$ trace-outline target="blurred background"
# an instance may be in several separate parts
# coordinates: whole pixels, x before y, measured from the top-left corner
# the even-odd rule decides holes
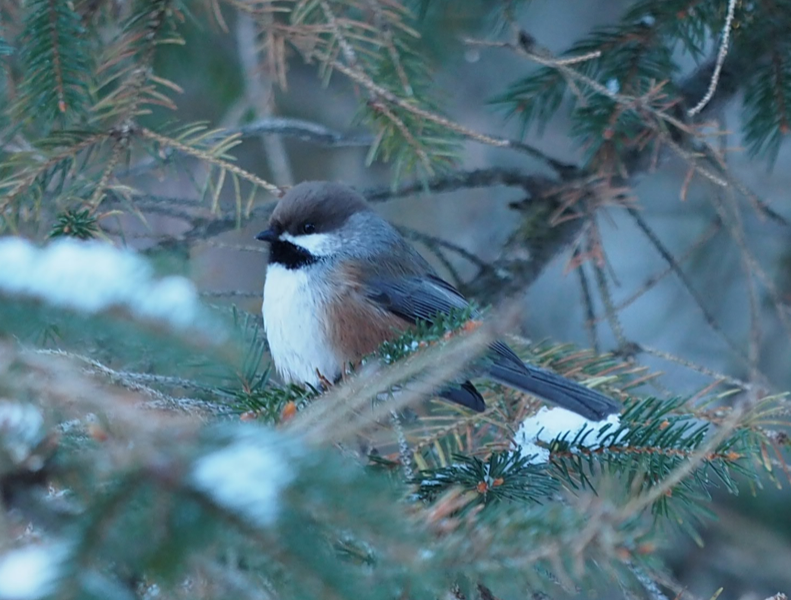
[[[598,221],[615,306],[638,294],[638,298],[617,313],[624,340],[679,357],[699,367],[740,379],[765,381],[773,391],[791,389],[790,341],[779,320],[777,304],[765,293],[751,300],[743,248],[721,227],[685,257],[683,267],[708,314],[672,272],[648,287],[668,264],[621,205],[599,208]],[[368,130],[355,121],[361,90],[336,73],[323,85],[314,65],[290,56],[287,90],[278,85],[276,74],[258,63],[255,32],[247,18],[225,10],[228,32],[187,18],[182,28],[187,44],[162,47],[156,57],[155,71],[184,89],[176,98],[180,122],[202,120],[214,127],[237,127],[269,116],[303,119],[349,136],[367,137]],[[693,594],[706,598],[723,585],[722,598],[764,598],[791,586],[791,494],[770,484],[759,502],[749,494],[718,499],[714,508],[720,519],[703,533],[703,547],[684,537],[667,540],[666,556],[677,577]],[[422,45],[435,73],[432,81],[443,108],[454,121],[476,131],[516,138],[520,127],[490,103],[507,85],[537,67],[503,48],[465,44],[462,38],[491,35],[485,3],[467,0],[426,13],[421,25]],[[486,263],[500,259],[521,220],[510,204],[525,199],[525,191],[516,187],[492,186],[439,193],[419,192],[378,204],[377,209],[394,223],[460,246]],[[717,213],[712,202],[713,186],[699,176],[688,182],[689,162],[664,151],[653,165],[630,178],[626,195],[677,261],[709,228]],[[391,186],[394,174],[387,163],[366,164],[367,145],[329,147],[291,137],[247,137],[233,152],[240,166],[280,186],[317,179],[341,181],[363,190]],[[186,268],[211,303],[232,303],[258,314],[267,255],[253,238],[265,223],[252,222],[192,246]],[[546,264],[540,276],[518,295],[523,310],[522,333],[534,340],[549,339],[590,348],[593,339],[569,245]],[[618,0],[537,0],[525,4],[517,14],[519,25],[552,53],[562,52],[597,27],[615,23],[632,3]],[[714,114],[727,134],[718,138],[733,174],[784,218],[791,219],[791,165],[788,146],[782,146],[774,165],[747,156],[740,135],[740,99],[737,95]],[[785,304],[791,299],[791,239],[788,228],[747,208],[741,212],[745,243]],[[513,168],[532,174],[553,175],[543,162],[508,150],[466,141],[463,146],[460,169]],[[131,179],[136,187],[162,197],[197,198],[195,181],[205,174],[201,165],[184,158],[187,174],[157,169]],[[711,383],[711,376],[643,352],[634,359],[661,374],[654,392],[692,395]],[[531,128],[524,139],[560,161],[582,165],[583,152],[571,138],[568,111],[560,110],[545,126],[541,135]],[[127,241],[142,249],[153,246],[160,234],[177,235],[189,227],[177,217],[151,215],[146,226],[132,216],[121,217]],[[477,275],[477,265],[453,252],[445,254],[452,270],[424,245],[416,244],[443,276],[469,281]],[[595,293],[596,341],[602,351],[614,350],[621,344],[604,318],[603,300]],[[752,340],[757,349],[759,376],[749,371],[724,341],[723,333],[745,351]],[[173,118],[164,108],[140,120],[160,124]],[[692,73],[696,63],[679,49],[677,59]],[[221,199],[226,207],[233,203],[227,188]]]

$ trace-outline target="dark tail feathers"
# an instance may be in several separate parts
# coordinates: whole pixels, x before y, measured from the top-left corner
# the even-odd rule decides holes
[[[620,404],[608,397],[594,390],[583,386],[550,371],[529,365],[524,365],[525,370],[518,370],[507,365],[496,363],[490,366],[488,376],[499,383],[515,388],[543,399],[576,413],[589,420],[597,421],[621,410]]]
[[[471,382],[466,381],[458,386],[448,387],[438,392],[439,396],[446,399],[471,409],[477,412],[483,412],[485,409],[485,401],[481,395]]]

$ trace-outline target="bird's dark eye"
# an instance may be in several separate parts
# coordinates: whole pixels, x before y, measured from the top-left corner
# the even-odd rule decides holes
[[[311,234],[315,233],[316,229],[315,225],[311,223],[306,223],[302,225],[302,232],[305,234]]]

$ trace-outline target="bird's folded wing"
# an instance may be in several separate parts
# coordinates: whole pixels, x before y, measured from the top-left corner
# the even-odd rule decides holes
[[[432,323],[439,314],[448,314],[454,309],[463,309],[469,305],[465,298],[448,283],[432,275],[424,276],[408,276],[396,278],[372,278],[366,281],[365,291],[368,298],[394,314],[413,324],[419,320]]]
[[[395,278],[372,278],[366,282],[367,297],[390,312],[411,323],[416,323],[419,319],[432,324],[438,315],[449,315],[453,309],[466,309],[470,304],[452,285],[431,274],[423,276],[410,276]],[[525,365],[512,349],[503,342],[497,341],[491,344],[492,359],[513,369],[524,370]]]
[[[511,348],[501,341],[496,341],[490,345],[490,351],[487,356],[491,362],[486,369],[488,376],[499,382],[537,396],[573,411],[591,420],[599,420],[621,409],[619,404],[601,393],[583,386],[545,369],[538,368],[524,363]],[[448,283],[432,275],[391,278],[374,278],[369,281],[366,293],[370,299],[394,314],[412,323],[421,320],[431,323],[438,314],[448,314],[455,308],[466,308],[469,304],[460,293]]]
[[[463,309],[469,305],[465,298],[450,284],[432,275],[424,276],[407,276],[396,279],[386,278],[373,278],[367,281],[366,292],[367,297],[378,305],[408,322],[414,324],[419,320],[431,323],[441,314],[450,314],[453,309]],[[446,386],[438,392],[440,396],[478,412],[485,410],[485,401],[478,391],[468,380]]]

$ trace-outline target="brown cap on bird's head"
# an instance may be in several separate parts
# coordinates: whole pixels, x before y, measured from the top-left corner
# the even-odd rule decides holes
[[[322,233],[335,230],[343,226],[352,215],[362,212],[368,212],[372,210],[360,194],[346,185],[330,182],[303,182],[290,189],[278,203],[269,221],[269,229],[259,235],[259,239],[269,241],[265,235],[269,232],[276,234],[284,232],[294,235],[309,233]]]

